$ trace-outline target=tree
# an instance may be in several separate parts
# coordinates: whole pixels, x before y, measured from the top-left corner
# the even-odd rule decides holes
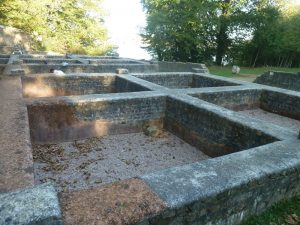
[[[167,60],[188,61],[195,62],[205,60],[211,56],[210,52],[212,47],[213,38],[215,30],[212,25],[215,18],[214,11],[208,9],[213,5],[207,1],[197,0],[143,0],[142,2],[147,12],[147,20],[148,24],[143,35],[142,34],[143,40],[149,45],[148,49],[151,54],[158,57],[159,60]]]
[[[107,43],[107,32],[103,25],[103,13],[100,7],[101,0],[41,0],[37,1],[33,0],[5,0],[0,3],[0,21],[2,24],[18,28],[31,34],[36,44],[34,48],[63,53],[69,52],[72,53],[95,54],[105,54],[106,52],[111,50],[112,46]]]
[[[148,50],[160,60],[169,60],[199,62],[210,62],[214,56],[217,64],[221,65],[223,61],[251,66],[268,65],[294,66],[299,65],[299,42],[300,38],[299,29],[299,20],[300,10],[296,10],[295,5],[292,5],[293,13],[284,0],[199,0],[142,0],[147,16],[147,25],[143,35],[144,40],[148,45]]]

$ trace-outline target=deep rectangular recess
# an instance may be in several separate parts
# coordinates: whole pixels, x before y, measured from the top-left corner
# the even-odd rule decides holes
[[[203,76],[202,76],[198,74],[194,74],[188,73],[189,74],[180,73],[176,74],[172,73],[173,74],[156,74],[134,75],[139,78],[171,89],[197,88],[208,87],[232,86],[236,86],[240,84],[238,84],[220,79],[216,79],[211,77]]]
[[[22,77],[23,95],[25,97],[43,97],[64,96],[79,95],[98,94],[117,93],[130,92],[149,91],[149,89],[135,83],[119,78],[115,75],[85,74],[79,74],[60,76],[51,75],[47,74],[48,75],[38,75],[24,76]]]
[[[42,147],[47,153],[47,148],[53,148],[48,143],[54,143],[61,145],[73,146],[77,142],[82,148],[82,144],[89,143],[91,137],[102,136],[109,138],[113,138],[119,135],[113,143],[121,143],[125,148],[124,140],[125,136],[130,134],[137,135],[142,132],[145,132],[145,128],[153,127],[164,131],[164,133],[169,132],[181,139],[185,146],[181,149],[185,154],[189,154],[187,148],[196,147],[200,153],[198,160],[202,160],[208,158],[207,156],[214,157],[220,156],[270,143],[276,141],[275,138],[256,130],[231,121],[219,115],[206,110],[172,98],[163,96],[149,96],[142,98],[120,99],[105,101],[92,101],[92,99],[78,103],[70,101],[67,104],[53,99],[52,103],[45,100],[28,105],[28,111],[32,143],[39,148],[40,144],[47,144]],[[149,146],[147,143],[143,143],[146,139],[141,138],[140,141],[134,142],[132,146],[134,150]],[[168,164],[166,160],[166,167],[157,167],[161,169],[169,166],[182,165],[182,163],[174,164]],[[98,155],[92,163],[101,163],[102,159],[97,162]],[[60,170],[63,165],[59,164],[57,168]],[[38,174],[41,168],[36,168]],[[193,160],[188,160],[187,163],[193,162]],[[36,177],[42,178],[43,176],[36,175]],[[178,144],[178,140],[172,143]],[[81,164],[85,162],[79,160]],[[172,160],[173,154],[169,160]],[[82,179],[87,178],[84,175]],[[95,185],[103,185],[101,183]]]
[[[226,108],[232,110],[237,111],[246,115],[251,116],[258,119],[267,121],[297,132],[299,131],[300,119],[300,96],[285,93],[268,90],[261,90],[252,89],[248,90],[240,90],[219,92],[215,92],[196,94],[191,95],[198,98],[203,100]]]

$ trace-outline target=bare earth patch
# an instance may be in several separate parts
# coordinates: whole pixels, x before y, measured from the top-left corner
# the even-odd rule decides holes
[[[76,190],[85,189],[102,186],[109,183],[142,175],[151,172],[175,166],[191,163],[210,158],[196,148],[186,143],[177,137],[167,132],[164,132],[159,138],[149,137],[142,133],[125,134],[108,136],[100,138],[92,138],[79,141],[48,145],[34,145],[33,147],[35,178],[35,183],[54,182],[60,191]]]
[[[63,214],[64,224],[69,225],[79,224],[108,225],[125,225],[136,224],[144,218],[157,214],[167,207],[165,203],[154,193],[150,189],[144,182],[138,179],[130,179],[109,185],[99,189],[88,190],[72,192],[73,193],[62,193],[60,197],[61,205]]]

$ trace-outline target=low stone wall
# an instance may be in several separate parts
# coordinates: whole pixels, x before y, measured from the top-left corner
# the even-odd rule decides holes
[[[141,92],[139,93],[133,93],[126,97],[122,97],[121,94],[117,94],[113,97],[109,97],[105,98],[98,95],[77,97],[59,97],[51,101],[51,99],[32,100],[27,106],[28,110],[31,139],[34,143],[48,143],[80,139],[111,134],[127,133],[141,131],[144,124],[152,120],[160,121],[164,117],[165,107],[165,97],[153,94],[147,94],[147,92]]]
[[[23,69],[24,69],[26,74],[48,73],[50,72],[50,69],[61,70],[66,73],[113,73],[119,68],[125,68],[129,70],[129,72],[134,73],[143,72],[141,73],[154,72],[158,70],[157,65],[137,64],[114,64],[108,65],[110,64],[102,65],[96,65],[70,64],[66,66],[60,65],[62,64],[44,65],[27,64],[23,65]]]
[[[207,73],[209,72],[205,64],[192,63],[174,62],[159,61],[153,63],[157,63],[159,67],[159,72],[196,72],[194,69],[197,69],[197,72],[201,73]]]
[[[137,77],[144,80],[166,87],[174,89],[177,88],[188,88],[192,86],[193,84],[193,74],[179,74],[181,73],[176,74],[172,73],[173,74],[163,73],[161,74],[154,74],[136,75],[136,77]]]
[[[115,85],[116,76],[110,75],[95,76],[91,75],[79,75],[57,76],[53,74],[48,75],[30,76],[22,76],[23,94],[24,97],[42,97],[61,96],[78,95],[91,94],[110,93],[114,93],[117,91]]]
[[[191,96],[197,97],[205,101],[224,107],[233,110],[237,111],[250,109],[257,108],[260,106],[260,100],[261,90],[249,89],[251,90],[243,90],[231,91],[231,90],[219,92],[195,94]]]
[[[146,219],[138,225],[159,225],[172,224],[176,225],[189,224],[226,224],[230,225],[239,224],[250,216],[262,213],[273,204],[279,201],[296,195],[300,193],[300,166],[296,159],[300,157],[299,144],[292,141],[286,141],[275,143],[217,158],[179,167],[172,168],[165,170],[145,175],[141,178],[167,203],[168,209],[155,216]]]
[[[293,94],[295,95],[290,94],[286,94],[281,92],[271,91],[264,90],[261,95],[260,102],[260,107],[265,110],[291,118],[298,120],[300,120],[300,94]]]
[[[277,72],[276,72],[268,72],[258,77],[254,82],[255,83],[267,85],[277,87],[291,90],[300,91],[300,72],[298,73]]]
[[[18,224],[22,224],[57,225],[63,225],[61,211],[59,206],[59,202],[56,190],[52,185],[46,184],[35,187],[10,193],[0,195],[0,224],[5,225]]]
[[[202,151],[209,156],[214,157],[220,156],[266,144],[276,141],[276,138],[273,137],[256,130],[251,129],[241,124],[236,123],[204,109],[198,108],[184,102],[171,98],[167,98],[167,110],[165,120],[165,127],[187,142],[197,147]]]
[[[48,75],[38,75],[24,76],[22,77],[23,93],[23,97],[40,97],[63,96],[77,95],[98,94],[124,92],[145,91],[150,90],[139,85],[117,77],[116,75],[108,74],[70,74],[62,76],[57,76],[53,74]]]
[[[134,75],[139,78],[168,88],[175,89],[195,88],[206,87],[232,86],[238,85],[238,84],[226,81],[219,79],[215,79],[212,77],[208,77],[191,73],[162,73],[158,74],[154,74]]]
[[[231,90],[219,92],[202,93],[198,94],[192,94],[192,96],[197,97],[203,100],[232,110],[239,111],[250,109],[260,108],[264,110],[291,118],[295,119],[300,120],[300,95],[296,94],[268,90],[254,89],[250,89],[248,90],[243,90],[231,91]]]

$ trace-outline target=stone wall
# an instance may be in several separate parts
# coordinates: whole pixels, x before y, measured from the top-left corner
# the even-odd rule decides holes
[[[211,77],[206,77],[202,75],[199,75],[191,73],[162,73],[160,74],[155,74],[135,75],[135,76],[141,79],[172,89],[196,88],[205,87],[209,87],[230,86],[234,86],[238,84],[234,83],[233,83],[219,79],[215,79]]]
[[[291,118],[298,120],[300,120],[300,95],[293,95],[275,91],[270,91],[264,90],[261,95],[260,102],[260,107],[265,110]]]
[[[24,63],[23,68],[24,69],[26,74],[48,73],[49,73],[50,69],[61,70],[66,73],[113,73],[119,68],[125,68],[129,70],[129,72],[133,73],[142,72],[142,73],[153,72],[157,71],[157,65],[143,64],[114,64],[96,65],[70,64],[66,66],[64,66],[60,64],[46,65],[32,64],[25,64]]]
[[[299,157],[299,143],[292,143],[290,140],[285,142],[278,142],[249,150],[233,154],[180,167],[172,168],[143,176],[142,178],[168,205],[169,209],[164,211],[160,215],[149,218],[140,223],[139,225],[165,225],[170,224],[174,225],[191,224],[191,225],[200,224],[208,225],[215,224],[221,225],[225,224],[230,225],[239,224],[250,216],[262,213],[273,204],[281,200],[289,198],[300,193],[300,167],[295,158]]]
[[[195,69],[197,69],[197,71],[203,73],[207,73],[209,72],[205,64],[191,63],[178,62],[174,62],[158,61],[159,62],[154,62],[152,63],[157,63],[159,67],[159,72],[195,72],[194,68]]]
[[[260,105],[260,100],[261,90],[255,90],[233,91],[227,90],[229,91],[217,92],[207,93],[195,94],[191,96],[197,97],[203,100],[229,109],[236,110],[236,111],[249,109],[258,108]]]
[[[165,97],[153,95],[148,95],[147,92],[141,92],[141,94],[135,93],[123,98],[121,94],[114,97],[101,98],[97,95],[81,97],[61,97],[57,99],[32,100],[28,105],[28,111],[31,134],[31,138],[33,142],[55,142],[80,139],[97,136],[101,136],[111,134],[127,133],[141,131],[143,125],[151,120],[160,120],[164,117],[165,107]]]
[[[167,109],[165,123],[166,128],[187,142],[197,147],[202,151],[209,156],[214,157],[220,156],[266,144],[276,141],[275,138],[263,133],[229,120],[219,115],[201,108],[194,107],[187,103],[170,98],[167,98]]]
[[[296,73],[278,72],[268,72],[258,77],[254,82],[255,83],[267,85],[276,87],[283,88],[291,90],[300,91],[300,73]]]
[[[300,96],[296,94],[286,93],[276,91],[256,89],[251,89],[247,90],[243,90],[231,91],[231,90],[219,92],[202,93],[198,94],[192,94],[192,96],[197,97],[203,100],[232,110],[239,111],[250,109],[260,108],[264,110],[291,118],[295,119],[300,120]]]
[[[92,94],[109,93],[113,93],[117,92],[115,84],[116,76],[110,75],[103,76],[81,75],[83,76],[77,75],[60,76],[50,75],[42,75],[38,76],[22,76],[23,94],[24,97],[39,97],[62,96],[77,95]]]

